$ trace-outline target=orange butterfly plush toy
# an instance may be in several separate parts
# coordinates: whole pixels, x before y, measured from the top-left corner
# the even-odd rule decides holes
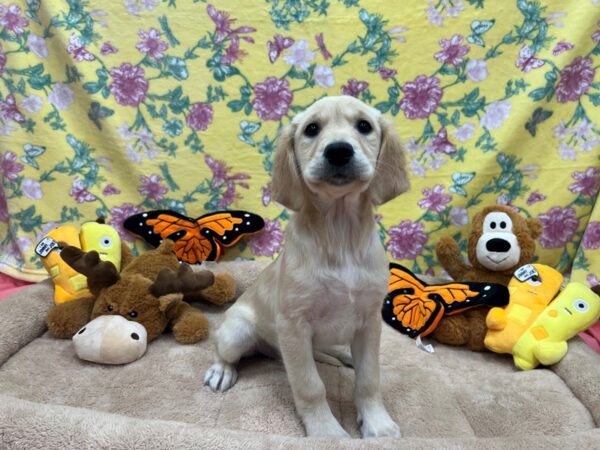
[[[173,251],[179,260],[191,264],[198,264],[204,261],[217,261],[226,247],[230,247],[237,243],[243,236],[254,234],[264,228],[264,221],[260,216],[244,211],[221,211],[210,213],[194,219],[185,216],[176,212],[167,210],[154,210],[132,215],[124,221],[124,228],[141,237],[147,242],[155,247],[159,246],[162,241],[167,238],[175,242]]]
[[[473,282],[451,282],[444,284],[429,285],[415,276],[410,270],[396,263],[391,263],[388,290],[382,309],[382,316],[385,322],[396,330],[413,338],[419,336],[424,337],[432,333],[444,314],[450,315],[459,313],[471,308],[484,305],[491,306],[504,306],[508,304],[509,298],[509,290],[501,284]]]

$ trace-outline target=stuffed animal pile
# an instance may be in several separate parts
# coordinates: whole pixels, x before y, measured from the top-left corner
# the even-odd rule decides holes
[[[478,282],[495,283],[507,286],[515,270],[525,264],[532,262],[535,251],[535,241],[542,231],[542,225],[538,220],[525,218],[509,207],[501,205],[494,205],[485,208],[473,217],[467,252],[470,266],[465,263],[457,243],[450,237],[443,237],[436,246],[436,254],[439,261],[446,271],[454,280],[461,281],[465,280]],[[469,349],[477,351],[485,350],[484,339],[487,331],[486,318],[489,308],[483,307],[469,310],[460,314],[443,317],[432,336],[439,342],[451,345],[466,345]]]
[[[568,351],[567,341],[596,322],[600,317],[600,286],[589,288],[579,283],[571,282],[558,295],[563,279],[562,275],[554,269],[544,265],[535,264],[523,266],[517,270],[509,284],[510,298],[509,305],[504,308],[492,308],[487,315],[487,325],[489,329],[485,338],[485,346],[496,353],[509,353],[513,355],[515,366],[523,370],[531,370],[540,364],[551,365],[560,361]]]

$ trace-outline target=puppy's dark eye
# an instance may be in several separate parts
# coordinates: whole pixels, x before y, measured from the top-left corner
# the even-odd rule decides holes
[[[128,315],[132,318],[134,318],[138,316],[138,313],[135,311],[130,311]]]
[[[362,134],[368,134],[372,131],[372,127],[370,123],[365,120],[359,120],[357,123],[356,127],[358,131]]]
[[[317,136],[320,130],[320,126],[316,123],[311,123],[306,126],[306,127],[304,131],[305,136],[309,137],[313,137]]]
[[[490,228],[493,229],[497,228],[496,227],[496,222],[491,222],[490,224]]]
[[[112,305],[108,305],[107,309],[109,310],[107,311],[113,311],[113,306]]]

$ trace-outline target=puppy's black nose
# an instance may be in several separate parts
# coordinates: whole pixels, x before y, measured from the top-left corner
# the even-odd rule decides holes
[[[336,166],[341,166],[345,165],[352,159],[354,152],[353,147],[348,143],[339,141],[328,144],[324,152],[324,156],[331,165]]]
[[[498,238],[494,238],[489,240],[486,244],[486,248],[488,251],[495,252],[507,252],[510,250],[511,246],[509,242],[503,239]]]

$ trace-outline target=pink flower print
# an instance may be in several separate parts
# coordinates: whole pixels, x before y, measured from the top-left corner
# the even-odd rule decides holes
[[[447,131],[445,127],[442,127],[439,131],[436,137],[432,140],[431,145],[432,150],[436,153],[441,153],[452,154],[456,152],[456,147],[448,139]]]
[[[390,79],[396,76],[397,74],[397,70],[389,68],[383,67],[381,67],[378,71],[379,74],[381,78],[385,81]]]
[[[150,28],[150,31],[139,30],[138,35],[141,40],[136,46],[139,51],[156,60],[160,60],[164,56],[163,52],[167,50],[168,46],[167,42],[160,40],[160,32],[154,28]]]
[[[594,167],[590,167],[583,171],[576,171],[572,173],[572,178],[576,180],[575,182],[569,185],[568,189],[573,193],[593,197],[597,194],[600,188],[600,171]]]
[[[8,151],[3,153],[0,160],[0,174],[5,178],[12,181],[16,180],[19,172],[23,171],[24,167],[21,163],[17,162],[17,156],[13,151]]]
[[[577,218],[575,209],[571,207],[564,208],[558,207],[554,207],[545,213],[538,216],[543,225],[543,233],[539,240],[540,244],[545,248],[561,248],[568,244],[573,238],[579,224],[579,219]]]
[[[528,197],[526,203],[530,206],[538,202],[542,201],[546,199],[546,196],[538,191],[533,191]]]
[[[490,130],[496,129],[501,127],[505,121],[509,116],[511,108],[511,103],[507,100],[502,101],[495,101],[488,105],[485,112],[480,121],[480,125]]]
[[[186,118],[186,122],[188,126],[197,131],[205,131],[212,122],[213,118],[213,109],[211,105],[202,103],[196,103],[191,105],[190,112]]]
[[[9,219],[9,215],[8,208],[4,192],[4,188],[0,187],[0,222],[7,223],[8,223]]]
[[[217,10],[213,5],[209,4],[207,6],[207,13],[215,25],[215,30],[216,36],[214,42],[217,44],[222,42],[233,34],[248,42],[253,43],[254,39],[249,36],[239,36],[242,34],[248,34],[256,31],[256,29],[252,27],[246,26],[239,27],[235,29],[230,28],[237,19],[230,19],[228,13]]]
[[[51,92],[48,96],[48,101],[58,109],[61,110],[65,110],[69,108],[73,102],[74,98],[74,94],[72,89],[66,84],[62,83],[56,83],[53,87]]]
[[[332,56],[330,52],[328,50],[325,45],[324,40],[323,31],[315,36],[316,41],[320,52],[323,58],[326,60],[330,59]]]
[[[593,221],[588,224],[585,231],[582,242],[583,248],[586,250],[597,250],[600,246],[600,221]]]
[[[596,286],[600,284],[600,281],[596,275],[589,273],[586,277],[586,279],[590,286],[592,287]]]
[[[271,182],[269,182],[266,186],[262,187],[261,186],[262,200],[263,206],[267,206],[271,203],[272,187]]]
[[[94,55],[89,52],[81,42],[80,37],[73,33],[70,37],[69,43],[67,47],[67,52],[72,55],[73,59],[77,62],[86,61],[93,61],[96,59]]]
[[[320,87],[325,88],[329,88],[335,85],[335,79],[333,75],[333,70],[329,67],[320,65],[316,65],[313,76],[316,84]]]
[[[285,37],[280,34],[274,34],[273,40],[269,40],[267,43],[269,61],[273,64],[279,57],[282,52],[286,49],[290,48],[295,42],[293,38],[289,37]]]
[[[76,203],[92,202],[97,199],[95,195],[89,192],[84,182],[77,177],[73,179],[71,190],[70,188],[69,195],[75,199]]]
[[[248,54],[244,50],[240,49],[240,40],[237,36],[233,36],[230,41],[229,45],[226,49],[224,54],[220,57],[220,63],[230,65],[246,56]]]
[[[4,5],[0,4],[0,24],[8,30],[13,32],[17,35],[21,35],[24,31],[23,27],[27,26],[29,22],[28,20],[20,16],[21,8],[15,4],[10,4],[8,7]]]
[[[553,56],[557,56],[561,54],[574,48],[574,44],[564,41],[559,41],[555,46],[552,51]]]
[[[390,237],[387,246],[393,257],[398,260],[410,259],[414,259],[422,253],[424,246],[428,239],[424,231],[424,226],[422,223],[406,220],[401,222],[396,226],[390,228],[389,233]]]
[[[577,101],[588,91],[593,80],[596,72],[593,66],[593,60],[589,57],[584,57],[578,56],[560,72],[560,79],[555,89],[557,100],[561,103],[565,103],[571,101]]]
[[[113,185],[111,184],[107,184],[103,190],[102,192],[103,196],[107,197],[108,196],[119,194],[121,193],[121,190],[120,190]]]
[[[313,60],[315,56],[315,52],[309,50],[308,42],[305,40],[299,40],[294,43],[289,49],[283,59],[287,63],[294,66],[298,70],[304,71],[308,69],[312,60]]]
[[[244,180],[250,179],[250,175],[244,173],[228,174],[233,169],[225,165],[225,162],[213,159],[208,153],[205,157],[205,162],[214,175],[211,181],[211,189],[214,191],[218,190],[221,186],[225,186],[226,188],[219,201],[219,207],[224,208],[228,206],[240,197],[236,192],[236,185],[245,189],[249,189],[249,185]]]
[[[430,211],[434,211],[439,213],[444,212],[446,208],[445,205],[451,201],[452,199],[451,195],[445,194],[443,193],[444,189],[444,186],[440,184],[436,184],[432,189],[426,188],[422,192],[425,197],[417,203],[422,209],[426,209]]]
[[[367,89],[369,85],[369,83],[365,81],[359,81],[354,78],[348,80],[347,85],[343,85],[341,88],[342,94],[357,97],[361,93]]]
[[[44,38],[34,34],[30,33],[27,40],[27,44],[31,52],[35,55],[41,58],[48,58],[48,50]]]
[[[110,214],[111,218],[108,223],[117,230],[121,238],[130,242],[134,242],[136,239],[136,237],[128,232],[123,226],[123,222],[129,217],[135,214],[141,213],[143,210],[138,206],[134,205],[130,203],[125,203],[119,206],[116,206],[110,209]]]
[[[140,178],[140,183],[138,191],[141,195],[153,200],[157,202],[160,202],[168,191],[168,188],[161,182],[161,178],[158,174],[153,174],[148,177],[143,175]]]
[[[20,123],[25,121],[25,116],[21,113],[17,107],[14,96],[12,93],[7,95],[4,101],[0,102],[0,119],[7,121],[12,120],[16,122]]]
[[[120,67],[111,69],[110,71],[113,81],[108,87],[118,103],[125,106],[137,106],[145,100],[149,85],[145,77],[145,72],[142,67],[134,66],[129,63],[123,63]]]
[[[474,82],[480,82],[487,79],[488,74],[486,61],[481,59],[470,59],[466,66],[467,78]]]
[[[257,256],[266,256],[271,257],[281,250],[284,235],[282,231],[280,221],[265,219],[265,226],[261,231],[253,235],[246,237],[245,239],[252,253]]]
[[[41,188],[41,184],[37,181],[29,178],[24,178],[22,182],[21,189],[24,195],[28,198],[32,200],[38,200],[42,199],[43,195]]]
[[[275,77],[268,77],[263,83],[257,83],[254,87],[255,98],[253,99],[252,104],[260,119],[265,120],[272,120],[277,121],[287,114],[293,98],[293,94],[289,89],[289,83],[287,79],[279,79]]]
[[[440,81],[437,77],[428,77],[425,75],[419,75],[414,81],[406,83],[402,88],[404,96],[400,102],[400,107],[404,112],[405,116],[409,119],[424,119],[437,110],[440,101],[443,95],[443,90],[439,87]]]
[[[4,69],[6,65],[7,60],[7,56],[6,55],[3,51],[2,45],[0,43],[0,74],[1,76],[4,72]]]
[[[461,35],[455,33],[450,40],[446,39],[442,39],[438,42],[443,49],[435,54],[435,59],[439,62],[452,65],[453,66],[458,66],[463,62],[463,58],[470,50],[469,46],[465,45],[461,45],[464,39]]]
[[[118,49],[112,44],[108,41],[103,43],[100,50],[102,55],[107,56],[111,54],[119,52],[118,51]]]
[[[462,207],[452,207],[450,210],[450,220],[452,224],[457,227],[460,227],[468,223],[468,213],[466,208]]]
[[[453,134],[459,141],[464,142],[469,139],[473,137],[476,126],[470,123],[466,123],[462,125],[456,130],[455,130]]]

